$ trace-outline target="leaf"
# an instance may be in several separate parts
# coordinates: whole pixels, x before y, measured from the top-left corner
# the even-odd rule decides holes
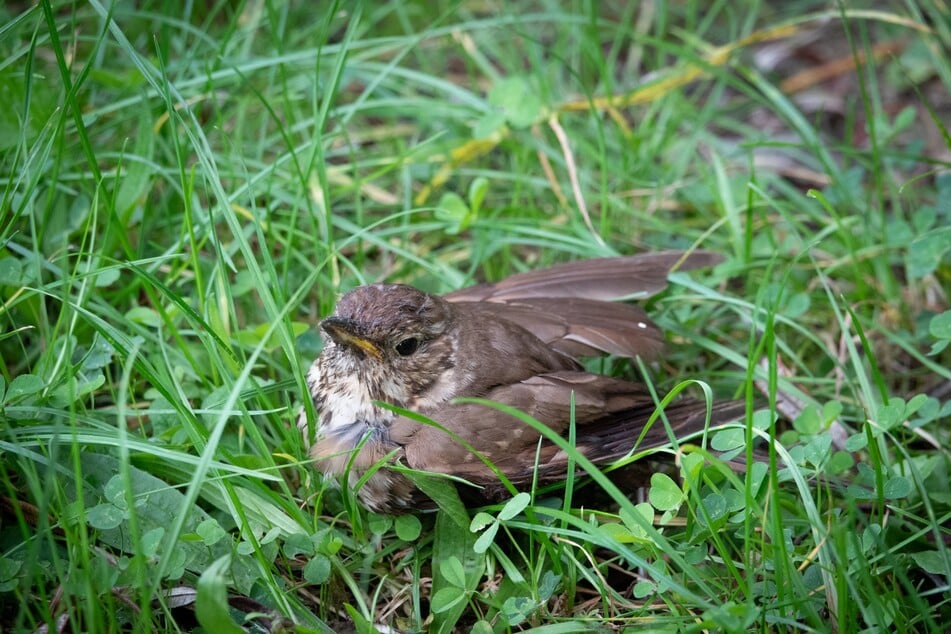
[[[502,609],[503,616],[507,619],[509,626],[515,626],[521,623],[533,613],[537,606],[536,602],[530,597],[522,596],[509,597],[503,604]]]
[[[538,588],[538,593],[539,599],[543,602],[547,602],[557,589],[561,580],[561,576],[556,574],[550,570],[546,570],[542,577],[541,581]]]
[[[905,468],[904,465],[910,465],[911,471],[917,473],[918,478],[922,481],[927,480],[936,468],[943,467],[945,461],[941,456],[922,454],[924,455],[912,456],[902,461],[899,465],[903,473]],[[928,494],[941,492],[937,490],[930,490]]]
[[[908,419],[928,402],[930,397],[925,394],[917,394],[908,401],[905,406],[903,416],[904,419]]]
[[[99,272],[94,275],[94,285],[101,288],[110,286],[118,280],[120,276],[120,270],[114,267],[110,267],[99,270]]]
[[[951,576],[951,565],[943,552],[935,550],[923,551],[910,554],[917,565],[930,574],[939,575]]]
[[[25,396],[35,394],[41,391],[46,383],[39,377],[31,374],[21,374],[12,379],[7,390],[5,402],[9,403]]]
[[[466,595],[462,589],[455,587],[444,587],[434,593],[431,599],[431,611],[436,614],[445,612],[465,599]]]
[[[911,218],[911,223],[913,227],[909,229],[913,232],[905,242],[909,242],[916,237],[929,231],[937,225],[937,212],[935,206],[929,205],[925,205],[915,210]],[[940,176],[935,179],[937,187],[937,201],[939,205],[947,206],[948,198],[942,181],[947,181]]]
[[[768,431],[770,427],[777,415],[765,409],[761,409],[754,412],[752,418],[753,428],[764,431]]]
[[[173,581],[180,579],[184,576],[185,570],[188,563],[187,555],[185,551],[180,549],[172,550],[171,556],[167,565],[165,575],[166,579]]]
[[[929,323],[929,334],[937,339],[951,340],[951,309],[932,317]]]
[[[492,634],[494,630],[493,629],[491,623],[485,620],[476,621],[470,630],[470,634]]]
[[[474,551],[475,534],[459,525],[457,519],[452,517],[448,511],[440,510],[437,514],[435,523],[432,556],[432,561],[445,561],[451,558],[455,558],[460,561],[465,571],[465,591],[468,595],[475,591],[485,569],[485,558]],[[455,631],[456,625],[466,606],[465,602],[461,601],[433,616],[429,631],[435,634]],[[435,566],[433,572],[433,593],[452,586],[442,572],[441,567]]]
[[[465,531],[469,525],[469,515],[459,496],[456,486],[448,479],[425,473],[408,470],[403,472],[424,494],[435,502],[441,511],[445,512],[449,518],[453,520],[461,530]]]
[[[837,451],[833,453],[828,465],[828,470],[830,473],[837,474],[846,472],[854,466],[854,460],[850,452],[844,451]]]
[[[197,583],[197,592],[195,606],[195,616],[205,631],[227,634],[244,634],[244,630],[235,623],[231,617],[229,611],[226,573],[231,563],[231,555],[225,555],[212,563],[200,576]]]
[[[746,500],[743,493],[733,488],[725,488],[721,494],[725,501],[727,506],[727,510],[732,513],[742,510],[746,507]]]
[[[793,464],[800,465],[804,464],[804,450],[802,445],[797,445],[789,448],[789,454]],[[782,440],[783,444],[788,444],[783,441]]]
[[[902,218],[891,218],[886,222],[885,240],[888,245],[894,247],[906,247],[918,234],[907,221]]]
[[[309,583],[319,585],[325,583],[329,580],[332,568],[330,559],[322,554],[315,554],[305,565],[302,572],[305,580]]]
[[[339,552],[343,545],[343,541],[334,529],[328,527],[319,531],[313,535],[312,539],[315,543],[316,551],[332,557]]]
[[[831,434],[821,434],[812,439],[804,448],[804,455],[805,459],[815,466],[819,466],[826,458],[829,452],[831,446],[832,440]]]
[[[17,576],[24,562],[0,556],[0,592],[8,592],[16,588],[18,581]]]
[[[449,234],[454,234],[466,229],[470,221],[470,211],[464,200],[457,194],[452,192],[448,192],[442,195],[436,207],[435,214],[436,218],[451,223],[452,226],[448,228]]]
[[[499,522],[494,522],[487,527],[487,528],[476,540],[473,546],[474,552],[481,554],[485,553],[489,548],[493,542],[499,528]]]
[[[892,398],[887,405],[881,405],[877,411],[877,421],[880,427],[887,430],[897,425],[902,421],[905,407],[904,401],[899,398]]]
[[[109,479],[103,489],[103,495],[107,500],[119,508],[126,508],[125,499],[125,486],[122,478],[120,474],[116,474]]]
[[[153,557],[157,554],[163,538],[165,534],[165,527],[156,527],[143,534],[141,541],[142,547],[142,552],[148,557]]]
[[[20,286],[23,280],[23,270],[22,263],[17,258],[11,257],[0,259],[0,286]]]
[[[393,519],[391,516],[374,513],[369,513],[367,520],[367,524],[370,531],[373,535],[380,536],[384,535],[389,530],[392,525]]]
[[[136,513],[139,529],[143,534],[157,527],[168,527],[173,525],[177,516],[184,512],[189,516],[183,528],[184,533],[195,533],[198,525],[209,517],[205,511],[198,507],[184,508],[184,494],[160,479],[134,466],[128,468],[133,497],[136,501],[136,507],[131,511]],[[175,579],[182,575],[186,566],[191,570],[197,572],[205,569],[212,560],[229,552],[232,546],[232,539],[223,539],[213,546],[184,540],[179,537],[172,552],[173,560],[166,569],[168,578]],[[101,499],[107,482],[119,471],[119,461],[111,456],[86,452],[81,454],[82,484],[87,500]],[[99,542],[126,553],[132,553],[137,546],[132,537],[126,520],[118,525],[99,534]],[[105,509],[96,512],[104,513],[108,516],[111,512]],[[70,485],[75,491],[75,484]]]
[[[490,104],[500,108],[509,124],[515,128],[527,128],[542,118],[543,104],[537,93],[523,77],[506,77],[497,82],[490,91],[488,99]]]
[[[941,402],[936,398],[925,395],[918,395],[924,397],[919,404],[916,400],[918,396],[914,397],[906,408],[906,415],[913,413],[919,415],[912,422],[916,427],[934,420],[939,417],[941,409]],[[912,407],[912,403],[916,406],[912,412],[908,412],[908,409]]]
[[[464,567],[458,557],[453,556],[440,562],[440,569],[446,581],[453,586],[460,588],[466,588],[466,580]]]
[[[394,523],[396,535],[401,539],[408,542],[416,541],[422,532],[422,526],[420,520],[414,515],[402,515],[397,517]]]
[[[803,409],[793,422],[793,426],[800,434],[811,435],[818,433],[821,428],[821,422],[819,416],[819,412],[817,407],[813,405],[809,405]]]
[[[644,599],[652,595],[656,589],[656,585],[650,581],[643,580],[636,583],[633,588],[633,596],[637,599]]]
[[[88,376],[83,376],[81,382],[76,386],[75,395],[77,401],[86,395],[94,392],[105,384],[105,376],[100,372],[95,372]]]
[[[647,527],[652,525],[654,517],[654,510],[652,506],[645,501],[634,506],[634,515],[625,509],[621,509],[619,516],[624,524],[633,536],[642,539],[646,539],[648,535]]]
[[[502,521],[506,521],[515,517],[523,511],[529,504],[531,500],[531,496],[526,492],[520,492],[505,504],[498,515],[498,519]]]
[[[906,256],[906,266],[909,277],[919,279],[934,272],[944,255],[951,247],[951,227],[946,226],[933,229],[916,239],[909,245]]]
[[[705,461],[704,457],[698,453],[687,453],[682,456],[681,463],[681,478],[686,483],[695,482],[699,476],[701,471],[704,467]]]
[[[712,437],[710,443],[710,447],[716,451],[725,452],[741,448],[745,446],[745,431],[742,429],[731,428],[717,431]]]
[[[474,179],[470,184],[468,194],[469,208],[473,217],[477,216],[487,194],[489,182],[486,178],[481,176]]]
[[[602,534],[610,540],[622,544],[628,544],[633,543],[639,540],[626,525],[611,522],[600,524],[597,528],[598,532]],[[641,537],[639,541],[645,541]]]
[[[757,494],[765,481],[769,468],[767,464],[757,460],[750,468],[747,475],[747,479],[751,481],[751,493],[754,498]]]
[[[868,439],[865,433],[860,431],[847,438],[845,444],[845,449],[851,452],[855,452],[865,448],[868,443]]]
[[[688,549],[684,554],[684,561],[689,564],[694,566],[699,565],[708,559],[708,549],[706,545],[702,544],[698,544],[698,545]]]
[[[915,108],[911,106],[906,106],[896,115],[891,125],[893,134],[904,130],[910,126],[917,118],[917,112]]]
[[[102,503],[87,510],[87,522],[94,528],[101,530],[115,529],[122,524],[126,516],[125,512],[114,505],[110,503]]]
[[[469,530],[473,532],[481,531],[491,524],[496,523],[496,518],[488,513],[480,511],[474,516],[469,525]]]
[[[272,324],[268,322],[260,324],[256,326],[245,328],[234,333],[235,340],[244,345],[250,347],[256,347],[263,343],[263,347],[267,350],[274,350],[280,346],[280,341],[277,332],[272,330]],[[299,322],[292,322],[292,331],[295,337],[300,335],[307,327]]]
[[[344,603],[344,608],[349,616],[353,623],[353,630],[358,634],[377,634],[378,631],[371,622],[354,607],[348,603]]]
[[[235,275],[234,281],[230,287],[231,297],[239,297],[257,288],[256,276],[250,271],[242,270]]]
[[[506,115],[502,112],[494,111],[487,113],[478,120],[473,127],[472,134],[473,139],[478,140],[489,139],[495,135],[502,133],[505,127],[506,119]]]
[[[822,408],[822,429],[828,429],[833,422],[840,416],[843,410],[843,406],[841,402],[837,401],[829,401],[824,404]]]
[[[282,551],[287,558],[294,558],[300,555],[310,557],[314,555],[316,551],[314,542],[309,535],[302,533],[294,533],[285,536]]]
[[[703,498],[702,502],[705,513],[698,514],[698,518],[703,523],[712,525],[715,524],[726,515],[728,507],[727,501],[725,497],[718,493],[711,493]]]
[[[810,298],[808,294],[803,292],[793,294],[787,299],[783,308],[784,317],[788,319],[795,319],[805,314],[810,309]]]
[[[213,518],[209,518],[199,523],[195,532],[201,537],[203,544],[210,546],[215,544],[227,535],[227,534],[217,521]]]
[[[701,628],[736,632],[745,631],[760,618],[760,609],[754,605],[750,604],[729,601],[703,612],[703,620],[700,624]]]
[[[891,499],[898,499],[906,497],[912,492],[913,488],[911,480],[907,477],[895,475],[887,480],[883,488],[883,493],[886,498]]]
[[[80,391],[77,379],[71,376],[54,388],[49,394],[49,404],[57,408],[66,409],[72,404],[78,401],[80,397],[79,394]],[[85,385],[89,387],[91,383],[87,382]]]
[[[861,543],[862,552],[868,554],[876,552],[877,548],[881,541],[882,527],[876,524],[871,524],[863,531]]]
[[[136,306],[127,311],[123,316],[128,320],[133,323],[152,328],[157,328],[161,326],[162,320],[158,312],[151,308],[143,306]]]
[[[679,507],[685,497],[683,492],[677,484],[668,476],[662,473],[654,473],[650,479],[649,501],[655,508],[661,511],[669,511]]]

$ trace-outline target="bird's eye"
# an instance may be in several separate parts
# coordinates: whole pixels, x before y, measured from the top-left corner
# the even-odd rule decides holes
[[[396,352],[401,356],[409,356],[415,353],[418,349],[421,341],[415,337],[409,337],[398,342],[395,347]]]

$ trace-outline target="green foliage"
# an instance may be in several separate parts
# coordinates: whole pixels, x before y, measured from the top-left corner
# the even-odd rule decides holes
[[[492,544],[502,523],[514,518],[525,510],[531,502],[531,496],[525,492],[521,492],[506,503],[495,517],[484,512],[477,513],[473,518],[469,528],[473,532],[482,532],[473,547],[476,553],[485,553]]]
[[[196,612],[196,617],[203,628],[212,631],[228,634],[235,634],[246,631],[234,622],[228,611],[227,595],[228,587],[226,571],[230,563],[230,558],[226,556],[212,563],[200,576],[197,583]]]
[[[940,631],[951,619],[949,396],[951,189],[947,157],[951,35],[942,3],[708,3],[426,3],[409,0],[389,3],[14,3],[0,7],[0,503],[0,631],[183,631],[197,621],[202,631],[370,631],[573,632],[603,628],[677,630]],[[713,270],[674,275],[672,288],[647,306],[671,341],[648,379],[660,396],[699,381],[719,398],[749,398],[750,419],[652,453],[641,503],[564,443],[578,467],[576,491],[553,487],[520,492],[499,506],[467,510],[448,479],[407,472],[440,510],[395,518],[367,513],[350,493],[318,478],[295,423],[306,394],[306,368],[322,346],[313,326],[344,289],[384,278],[439,292],[572,258],[696,246],[725,254]],[[627,363],[606,360],[591,367],[640,379]]]

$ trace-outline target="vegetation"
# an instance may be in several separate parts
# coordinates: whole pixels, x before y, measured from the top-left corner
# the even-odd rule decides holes
[[[3,4],[0,31],[0,628],[4,631],[373,631],[568,632],[607,629],[762,631],[943,631],[951,620],[951,534],[949,249],[951,245],[951,22],[945,2],[593,2],[216,2],[51,2]],[[654,367],[604,360],[598,370],[649,379],[660,397],[681,391],[748,400],[749,420],[656,453],[643,502],[593,472],[586,487],[526,492],[497,507],[394,517],[371,515],[316,475],[294,422],[306,392],[305,371],[322,345],[314,326],[346,288],[375,279],[405,282],[438,292],[563,260],[667,248],[713,250],[726,257],[715,269],[674,275],[671,288],[648,307],[670,336],[669,353]],[[759,462],[743,473],[727,466],[754,454]]]

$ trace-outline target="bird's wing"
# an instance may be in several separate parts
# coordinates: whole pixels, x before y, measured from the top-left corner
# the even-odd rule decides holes
[[[478,285],[455,291],[442,296],[450,302],[472,302],[476,301],[499,302],[521,301],[531,298],[570,297],[609,301],[636,296],[647,297],[663,290],[667,285],[667,276],[674,270],[687,270],[711,266],[721,261],[723,256],[710,252],[696,251],[686,254],[680,251],[666,251],[622,257],[600,258],[560,264],[537,270],[512,275],[498,282]]]
[[[505,303],[481,302],[467,305],[484,314],[486,319],[504,319],[520,326],[557,351],[575,358],[611,354],[633,358],[639,356],[647,360],[657,358],[664,346],[664,334],[648,317],[642,308],[635,305],[571,297],[531,298]]]
[[[542,480],[564,477],[569,457],[554,444],[543,440],[539,449],[539,433],[517,418],[490,406],[473,403],[448,404],[428,414],[442,429],[405,418],[397,419],[390,428],[390,439],[403,447],[407,465],[415,469],[459,475],[477,484],[497,484],[498,478],[475,453],[489,460],[515,483],[527,484],[537,475]],[[659,417],[645,432],[645,426],[655,410],[653,400],[641,384],[583,372],[567,371],[536,376],[516,384],[497,387],[485,395],[485,399],[513,407],[544,423],[561,436],[567,437],[573,410],[576,445],[583,454],[597,463],[612,462],[631,452],[664,445],[671,439]],[[664,410],[673,434],[677,439],[704,429],[707,410],[705,402],[681,398]],[[743,403],[724,402],[713,404],[712,424],[720,424],[742,417]]]

